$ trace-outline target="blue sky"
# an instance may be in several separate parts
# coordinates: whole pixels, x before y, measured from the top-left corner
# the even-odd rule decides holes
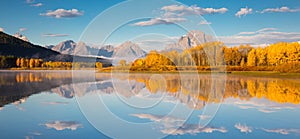
[[[113,12],[117,6],[110,8],[123,1],[119,0],[93,0],[84,3],[77,0],[4,0],[1,5],[0,20],[0,29],[9,34],[14,34],[21,31],[30,41],[36,44],[45,45],[56,44],[62,41],[70,39],[76,41],[82,40],[92,44],[103,43],[119,44],[127,40],[133,40],[142,35],[144,39],[148,34],[154,38],[163,35],[173,38],[186,34],[184,30],[178,29],[178,24],[185,26],[190,26],[186,29],[193,29],[207,31],[216,35],[218,39],[229,45],[247,44],[258,45],[273,43],[280,41],[300,41],[300,0],[237,0],[230,2],[226,0],[200,0],[178,1],[186,5],[180,8],[180,4],[170,1],[164,1],[134,0],[130,3],[136,3],[123,8],[121,3],[119,9]],[[150,18],[143,18],[125,23],[116,30],[111,29],[119,24],[125,16],[129,18],[141,16],[146,17],[145,15],[149,16]],[[108,16],[98,16],[98,18],[107,18],[105,19],[97,19],[96,16],[105,11],[113,13]],[[108,37],[108,32],[115,32],[106,42],[100,41]],[[85,29],[90,30],[93,32],[83,33]],[[96,29],[87,25],[91,25],[96,24]],[[104,26],[109,24],[111,28]],[[136,16],[131,15],[136,14]]]

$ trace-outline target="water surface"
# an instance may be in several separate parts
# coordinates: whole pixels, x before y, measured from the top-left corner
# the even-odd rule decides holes
[[[300,137],[300,104],[300,80],[296,79],[261,78],[232,75],[221,75],[171,74],[121,74],[99,73],[80,71],[0,71],[0,78],[0,138],[6,139],[15,138],[46,138],[53,139],[72,138],[76,139],[89,138],[107,138],[111,137],[122,138],[137,138],[141,137],[150,138],[222,138],[226,139],[245,138],[268,138],[277,139],[286,138],[295,139]]]

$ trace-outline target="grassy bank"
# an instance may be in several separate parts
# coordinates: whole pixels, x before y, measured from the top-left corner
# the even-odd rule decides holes
[[[188,73],[193,74],[197,73],[200,74],[219,74],[217,73],[223,74],[225,73],[230,76],[231,75],[247,76],[256,77],[268,77],[279,78],[283,78],[300,79],[300,73],[285,73],[274,71],[224,71],[212,71],[204,70],[206,71],[194,70],[190,70],[176,71],[178,70],[172,71],[134,71],[126,69],[115,69],[112,67],[108,67],[106,68],[99,69],[93,68],[78,68],[74,69],[70,68],[15,68],[5,69],[8,70],[94,70],[98,72],[99,73],[130,73],[132,74],[137,73],[142,74],[140,73],[147,74],[177,74],[179,73],[190,74]]]
[[[99,70],[95,68],[47,68],[37,67],[35,68],[15,68],[3,69],[6,70]]]
[[[288,78],[299,79],[300,81],[300,73],[285,73],[270,71],[233,71],[228,74],[229,75],[238,75],[243,76],[260,77],[265,77],[282,78]]]
[[[231,75],[245,76],[258,77],[263,77],[282,78],[287,78],[296,79],[300,79],[300,73],[284,73],[276,71],[224,71],[207,71],[209,70],[202,71],[192,70],[174,71],[133,71],[129,71],[129,69],[122,69],[124,70],[118,69],[114,69],[110,67],[108,68],[104,68],[98,71],[100,73],[111,73],[109,72],[118,73],[138,73],[153,74],[157,73],[162,74],[174,74],[179,73],[190,74],[188,73],[195,74],[195,73],[202,74],[219,74],[217,73],[223,74],[225,73],[230,76]]]

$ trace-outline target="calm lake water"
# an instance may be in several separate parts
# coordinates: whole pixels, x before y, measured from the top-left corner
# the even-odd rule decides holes
[[[22,138],[29,139],[63,139],[68,138],[72,139],[95,138],[166,138],[241,139],[251,139],[255,138],[264,139],[295,139],[300,139],[300,79],[284,79],[259,77],[252,77],[218,74],[214,75],[206,74],[201,75],[193,74],[156,74],[96,73],[90,71],[0,71],[0,139]]]

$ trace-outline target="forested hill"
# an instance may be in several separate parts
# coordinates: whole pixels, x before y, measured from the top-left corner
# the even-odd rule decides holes
[[[10,55],[18,57],[37,58],[48,58],[52,56],[58,55],[61,53],[56,52],[40,46],[36,45],[33,44],[9,35],[2,32],[0,32],[0,55]]]
[[[3,56],[12,56],[18,58],[31,58],[42,59],[45,61],[53,61],[68,62],[72,62],[75,57],[76,61],[83,62],[90,62],[95,61],[95,58],[91,57],[76,56],[64,54],[42,47],[38,45],[35,45],[31,43],[12,36],[2,32],[0,32],[0,55]],[[96,62],[97,61],[102,63],[104,67],[108,66],[112,65],[111,64],[110,60],[100,59],[102,58],[96,58]]]

